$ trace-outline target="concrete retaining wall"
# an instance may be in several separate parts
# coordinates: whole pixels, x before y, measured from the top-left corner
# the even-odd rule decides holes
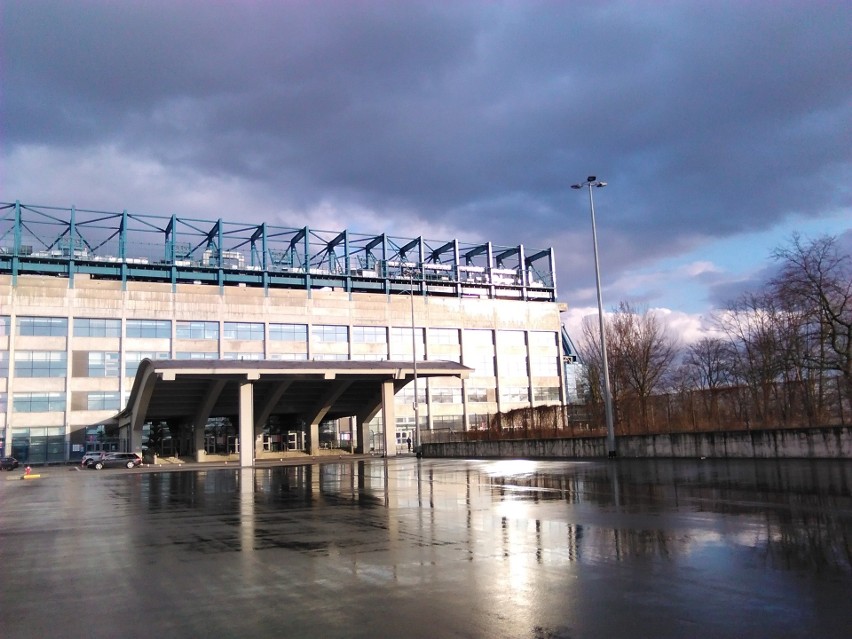
[[[619,437],[617,441],[618,456],[624,458],[653,458],[657,457],[676,458],[773,458],[852,459],[852,428],[848,427],[789,429],[700,433],[685,433]],[[431,443],[423,445],[423,456],[435,458],[585,458],[606,457],[606,439],[601,437],[588,438]]]

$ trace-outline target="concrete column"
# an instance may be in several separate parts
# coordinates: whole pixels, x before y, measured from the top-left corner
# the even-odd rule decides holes
[[[357,420],[355,416],[351,416],[348,418],[348,425],[350,436],[350,452],[354,453],[359,447],[363,448],[362,447],[359,442],[359,435],[357,429]]]
[[[203,459],[206,452],[205,447],[205,425],[200,425],[196,422],[194,425],[194,444],[196,459],[199,461]]]
[[[354,427],[357,434],[356,441],[355,452],[359,454],[363,454],[369,450],[369,441],[368,432],[366,421],[365,421],[359,417],[355,419]]]
[[[319,420],[312,420],[309,427],[309,441],[310,449],[309,453],[314,456],[319,454]]]
[[[240,452],[240,467],[250,467],[254,465],[255,438],[254,436],[253,382],[249,381],[239,383],[239,430]]]
[[[240,555],[244,560],[247,553],[252,553],[255,548],[255,510],[254,497],[255,493],[254,478],[254,469],[248,468],[241,468],[239,476],[240,511]]]
[[[395,390],[393,380],[389,380],[382,383],[382,413],[384,428],[385,450],[386,456],[396,456],[396,432],[395,417],[394,398]]]

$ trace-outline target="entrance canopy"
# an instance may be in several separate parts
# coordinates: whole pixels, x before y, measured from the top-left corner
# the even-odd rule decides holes
[[[250,433],[258,434],[271,415],[311,426],[311,450],[318,444],[314,429],[320,421],[355,416],[360,424],[366,423],[382,409],[386,424],[393,423],[393,394],[414,379],[415,369],[412,361],[306,361],[232,360],[145,360],[140,363],[127,406],[118,416],[120,426],[129,428],[133,450],[141,447],[142,424],[154,421],[178,421],[196,425],[196,438],[210,417],[229,417],[239,422],[241,438]],[[416,377],[467,377],[472,369],[450,361],[417,361]]]

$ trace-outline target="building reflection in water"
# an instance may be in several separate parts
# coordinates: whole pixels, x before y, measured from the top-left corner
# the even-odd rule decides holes
[[[174,517],[200,511],[217,514],[214,525],[203,528],[172,526],[162,543],[181,544],[189,553],[252,552],[274,549],[341,558],[340,568],[372,581],[428,579],[434,549],[454,547],[459,559],[469,562],[506,562],[504,577],[513,590],[529,595],[531,570],[650,557],[676,562],[716,546],[732,547],[749,561],[775,569],[810,569],[852,570],[851,465],[842,462],[696,461],[537,462],[377,459],[315,465],[150,474],[141,477],[137,490],[151,516]]]

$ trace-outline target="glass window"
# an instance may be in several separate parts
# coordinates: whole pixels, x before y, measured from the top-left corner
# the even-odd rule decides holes
[[[469,414],[469,428],[472,430],[487,430],[489,425],[489,420],[487,414]]]
[[[269,339],[276,341],[286,341],[307,342],[307,325],[303,324],[269,324]]]
[[[181,360],[213,360],[219,358],[218,353],[214,352],[176,352],[176,359]]]
[[[505,386],[500,389],[501,401],[508,402],[517,403],[521,402],[525,403],[529,401],[529,390],[525,387],[519,387]]]
[[[16,351],[15,356],[15,375],[24,378],[53,377],[65,377],[67,369],[67,357],[65,351]]]
[[[119,352],[88,352],[88,377],[115,377],[119,376]]]
[[[502,354],[498,359],[498,364],[501,376],[527,377],[527,359],[524,355]]]
[[[387,342],[386,331],[385,327],[374,327],[354,326],[352,329],[352,339],[353,343],[369,343],[384,344]]]
[[[10,355],[8,351],[0,351],[0,378],[8,377],[9,363],[9,357]]]
[[[66,400],[66,396],[64,392],[51,392],[49,393],[15,393],[13,396],[13,411],[22,413],[45,412],[61,412],[65,410]]]
[[[432,420],[433,430],[450,430],[459,431],[464,429],[463,420],[463,415],[447,415],[445,416],[433,416]]]
[[[117,392],[89,392],[87,395],[87,410],[120,410],[120,394]]]
[[[138,370],[139,365],[143,359],[160,360],[164,360],[169,359],[169,352],[127,351],[125,354],[125,376],[130,377],[134,377]]]
[[[467,389],[467,394],[468,402],[475,403],[483,403],[488,401],[487,396],[487,389],[483,387],[471,387]]]
[[[428,358],[429,361],[449,361],[457,363],[460,363],[461,357],[458,353],[436,353],[432,352]]]
[[[474,356],[465,356],[464,365],[474,369],[473,375],[478,376],[494,376],[494,359],[493,355],[487,354],[478,354]]]
[[[498,343],[502,347],[524,347],[525,345],[524,331],[498,331]]]
[[[18,335],[25,336],[67,336],[67,318],[39,317],[17,317]]]
[[[410,383],[395,393],[395,404],[406,404],[413,405],[414,401],[414,383]],[[417,389],[418,403],[424,405],[419,408],[425,409],[426,399],[426,395],[425,380],[419,380]]]
[[[264,354],[260,352],[247,352],[240,351],[236,352],[225,352],[222,359],[231,360],[264,360]]]
[[[194,321],[178,321],[176,324],[176,339],[218,340],[219,336],[219,322]]]
[[[459,335],[457,329],[447,328],[429,328],[429,339],[431,344],[436,344],[459,345]]]
[[[404,345],[408,345],[409,351],[412,340],[412,327],[392,327],[390,330],[390,338],[392,343]],[[424,338],[424,329],[419,327],[415,328],[417,340],[422,342]]]
[[[531,374],[535,376],[558,376],[558,359],[554,356],[546,357],[532,357],[530,360],[531,370]]]
[[[73,333],[75,337],[121,337],[121,321],[117,319],[85,318],[75,318],[73,322]]]
[[[431,393],[431,401],[434,403],[461,403],[461,388],[434,388]]]
[[[224,322],[224,338],[232,340],[251,340],[264,341],[264,323],[234,322]]]
[[[126,337],[131,338],[171,338],[171,322],[168,320],[127,320],[126,327]]]
[[[11,318],[8,316],[0,316],[0,337],[2,337],[10,335],[11,329]]]
[[[535,401],[541,402],[542,401],[559,401],[560,399],[559,387],[536,387],[534,390]]]
[[[312,360],[319,361],[345,361],[349,359],[348,355],[344,354],[317,354],[312,357]]]
[[[307,353],[277,353],[275,354],[270,354],[268,358],[269,360],[284,361],[302,361],[307,360]]]
[[[388,358],[382,353],[373,353],[371,354],[354,354],[350,357],[352,361],[382,361]]]
[[[412,329],[409,327],[394,327],[390,329],[390,343],[391,359],[402,357],[411,358],[412,348]],[[415,328],[415,332],[414,337],[416,341],[417,359],[423,359],[425,354],[425,332],[423,328]]]
[[[319,342],[348,342],[348,326],[326,325],[313,325],[311,331],[312,339]]]
[[[492,334],[492,330],[480,329],[464,329],[463,334],[464,340],[466,345],[475,346],[480,346],[493,345]]]
[[[399,430],[408,431],[413,431],[415,428],[415,420],[413,416],[409,417],[398,417],[396,420],[396,425]],[[428,425],[428,418],[423,415],[421,410],[421,415],[419,416],[420,428],[423,430],[427,429]],[[413,439],[415,433],[410,433]]]
[[[555,332],[539,331],[531,331],[529,334],[529,342],[531,347],[544,348],[552,348],[555,353],[557,346],[557,335]]]
[[[7,397],[8,397],[6,393],[0,393],[0,414],[4,414],[6,412],[7,408]]]

